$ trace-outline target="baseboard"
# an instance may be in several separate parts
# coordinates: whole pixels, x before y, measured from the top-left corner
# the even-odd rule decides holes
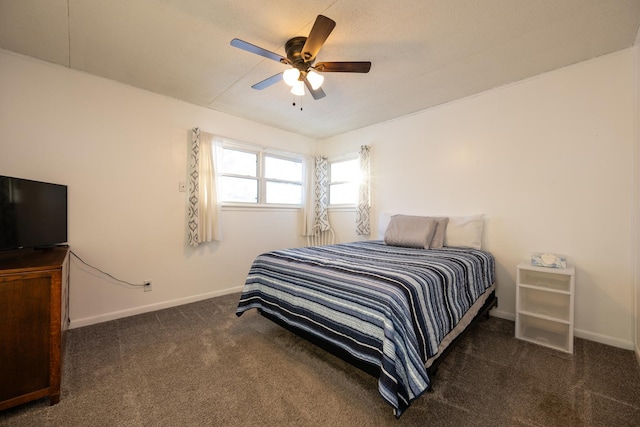
[[[97,316],[89,317],[78,319],[72,319],[69,327],[72,329],[117,319],[145,313],[178,306],[232,293],[241,292],[244,287],[241,286],[202,294],[166,301],[158,303],[142,306],[120,311],[108,313]]]
[[[500,318],[507,320],[514,321],[515,323],[515,315],[516,314],[503,311],[496,309],[492,310],[488,313],[492,316]]]
[[[135,315],[178,306],[203,300],[233,293],[241,292],[244,286],[237,287],[176,299],[120,311],[108,313],[102,315],[71,320],[69,327],[72,329]],[[574,329],[574,335],[577,337],[616,347],[634,351],[640,365],[640,348],[636,347],[633,342],[628,341],[578,329]],[[496,317],[512,321],[515,321],[515,314],[496,309],[490,310],[490,315]]]
[[[640,349],[636,348],[633,342],[620,339],[600,334],[578,329],[574,329],[574,336],[580,338],[616,347],[634,351],[640,364]],[[490,312],[491,317],[492,316],[516,322],[515,321],[515,314],[513,313],[502,311],[495,309]]]
[[[628,350],[634,350],[634,346],[633,342],[620,339],[596,333],[578,329],[574,329],[574,336],[580,338],[616,347]]]

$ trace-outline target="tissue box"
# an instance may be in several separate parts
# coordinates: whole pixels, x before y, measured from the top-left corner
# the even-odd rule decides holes
[[[554,268],[567,268],[566,256],[562,255],[548,253],[544,253],[534,252],[531,256],[531,264],[534,266]]]

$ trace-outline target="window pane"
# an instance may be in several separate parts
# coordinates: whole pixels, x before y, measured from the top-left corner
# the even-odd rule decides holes
[[[301,204],[302,198],[302,186],[297,184],[282,183],[276,182],[268,182],[266,184],[266,203],[281,204]]]
[[[337,162],[332,162],[330,166],[330,174],[331,182],[358,181],[360,173],[359,162],[358,158],[352,160]]]
[[[231,202],[236,202],[257,203],[258,197],[258,182],[256,179],[238,178],[234,177],[222,176],[220,179],[220,188],[222,201]]]
[[[302,182],[302,162],[266,156],[265,157],[265,178],[270,179],[276,179],[290,181]]]
[[[329,202],[330,205],[337,204],[354,204],[357,202],[358,188],[358,183],[344,183],[342,184],[334,184],[330,185]]]
[[[224,149],[222,162],[221,173],[257,177],[257,154],[253,153],[229,149]]]

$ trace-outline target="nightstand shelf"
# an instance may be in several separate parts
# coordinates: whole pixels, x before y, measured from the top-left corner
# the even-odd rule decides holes
[[[573,354],[574,291],[575,287],[575,269],[571,265],[564,269],[560,269],[532,266],[528,260],[518,264],[516,290],[516,337],[520,339]]]

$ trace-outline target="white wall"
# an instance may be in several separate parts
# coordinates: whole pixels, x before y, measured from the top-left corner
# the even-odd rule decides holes
[[[513,317],[515,264],[537,250],[565,253],[577,265],[576,335],[632,349],[634,338],[634,224],[634,133],[637,122],[635,115],[635,50],[629,49],[406,117],[341,135],[322,142],[318,151],[330,156],[354,151],[362,144],[372,145],[374,223],[378,212],[393,212],[458,215],[481,212],[486,214],[485,247],[496,255],[501,317]],[[72,249],[88,262],[131,282],[153,279],[153,292],[119,286],[76,262],[72,262],[71,326],[80,326],[238,290],[255,255],[268,249],[299,245],[297,211],[224,210],[224,242],[193,249],[185,244],[185,193],[177,192],[178,181],[186,181],[187,151],[191,128],[197,126],[208,132],[306,154],[316,152],[316,141],[283,131],[0,50],[0,174],[68,184],[69,188],[69,238]],[[355,212],[330,212],[340,241],[355,240]]]
[[[67,184],[69,201],[69,242],[73,251],[89,263],[129,282],[153,281],[153,292],[119,285],[73,260],[71,272],[71,327],[84,325],[195,300],[241,289],[252,259],[259,253],[274,248],[300,245],[297,211],[251,211],[225,210],[222,215],[224,239],[221,243],[209,244],[194,249],[185,244],[186,193],[178,192],[178,181],[187,181],[187,151],[193,127],[239,140],[306,154],[314,153],[316,142],[311,139],[113,82],[0,50],[0,174]]]
[[[566,254],[577,269],[575,335],[626,348],[633,349],[634,309],[633,211],[634,190],[634,50],[628,49],[442,106],[331,138],[320,143],[320,151],[329,156],[352,151],[362,144],[372,145],[372,202],[375,218],[379,212],[460,215],[482,213],[486,214],[484,246],[496,256],[499,305],[498,315],[513,319],[515,310],[515,281],[516,265],[536,250]],[[354,213],[338,212],[331,217],[339,230],[353,229]],[[356,239],[355,233],[348,237],[343,230],[340,240]]]

